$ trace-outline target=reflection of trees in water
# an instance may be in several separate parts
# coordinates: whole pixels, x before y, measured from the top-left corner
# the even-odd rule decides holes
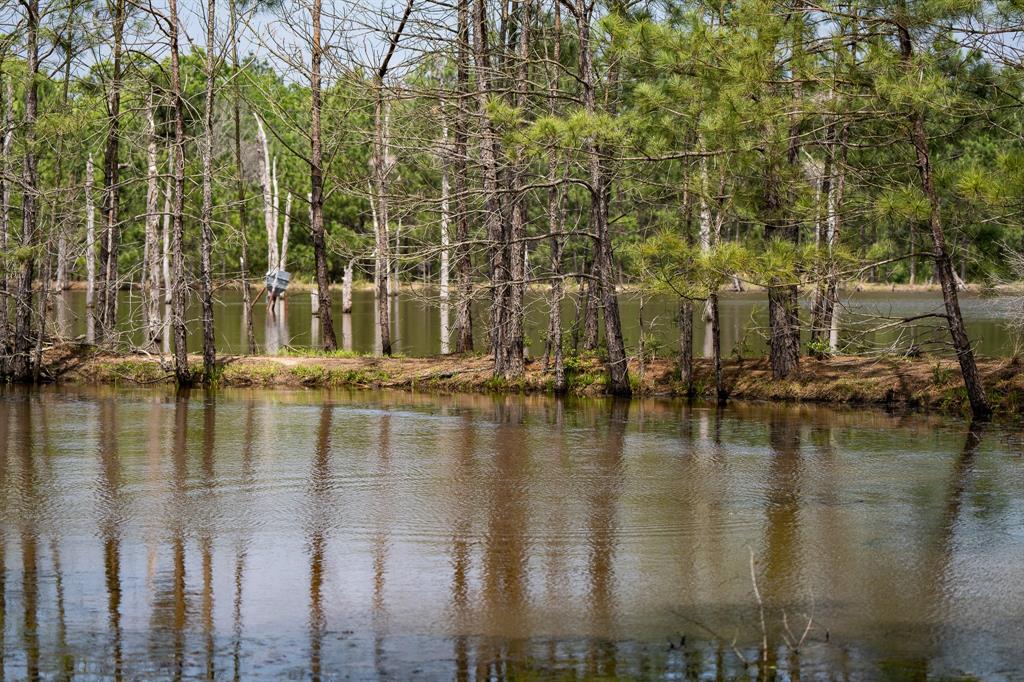
[[[54,528],[48,528],[50,557],[54,584],[56,616],[56,661],[59,666],[56,672],[56,680],[70,680],[73,675],[73,659],[68,649],[63,568],[61,558],[59,538]],[[49,425],[50,400],[45,396],[40,396],[39,405],[40,426],[44,459],[48,478],[51,482],[54,477],[53,466],[54,450]]]
[[[663,548],[679,566],[666,569],[682,592],[701,592],[701,603],[725,603],[736,596],[733,572],[722,565],[732,552],[729,478],[750,460],[730,460],[738,439],[731,421],[736,415],[673,404],[671,416],[600,401],[577,412],[561,403],[501,398],[491,426],[479,424],[473,410],[492,404],[475,397],[455,404],[470,406],[428,446],[441,452],[449,485],[437,503],[451,512],[446,549],[450,556],[451,676],[460,679],[558,673],[598,676],[677,672],[686,677],[743,674],[729,648],[732,630],[715,624],[725,639],[695,637],[671,650],[618,640],[619,609],[629,612],[621,561],[648,556],[625,549],[633,511],[623,510],[625,443],[631,417],[655,438],[675,428],[656,419],[678,419],[679,457],[654,464],[630,460],[629,471],[651,476],[648,466],[661,466],[674,481],[663,489],[677,504],[650,513],[667,514],[683,529],[678,547]],[[932,672],[961,634],[953,614],[929,625],[930,645],[917,636],[881,649],[816,643],[796,658],[782,637],[781,608],[807,601],[803,586],[814,584],[824,602],[863,590],[870,618],[884,617],[914,603],[934,614],[955,607],[957,546],[964,539],[982,431],[971,429],[958,456],[945,460],[942,478],[908,502],[895,539],[914,542],[898,554],[910,561],[914,576],[877,584],[880,559],[858,554],[866,517],[850,505],[844,427],[865,423],[852,417],[761,410],[766,430],[755,442],[771,450],[749,482],[763,485],[765,507],[753,510],[755,547],[771,637],[770,661],[782,676],[862,669],[886,655],[902,667]],[[146,455],[139,470],[151,491],[161,484],[161,437],[174,438],[167,470],[169,495],[152,595],[150,664],[164,677],[215,675],[242,679],[243,587],[254,578],[244,513],[238,527],[213,525],[218,477],[233,468],[216,459],[215,429],[225,425],[223,405],[202,403],[202,437],[188,456],[188,400],[175,401],[173,426],[159,400],[146,402],[149,419],[139,421]],[[64,471],[54,448],[63,436],[45,395],[40,399],[0,401],[0,514],[12,513],[10,527],[0,525],[0,681],[6,652],[9,678],[71,677],[64,619],[64,569],[74,561],[72,536],[51,527],[53,476]],[[96,507],[104,576],[88,586],[100,596],[100,651],[80,654],[82,661],[105,656],[108,674],[129,678],[136,673],[130,631],[129,530],[131,415],[122,402],[97,400],[97,446],[91,503]],[[328,677],[327,603],[330,596],[331,456],[332,407],[321,404],[307,486],[306,553],[309,562],[308,663],[312,678]],[[377,456],[374,531],[368,544],[373,565],[374,655],[380,677],[393,675],[383,655],[402,642],[388,637],[387,610],[403,613],[389,579],[389,553],[404,463],[395,459],[409,435],[387,413],[370,423]],[[216,668],[213,573],[217,534],[238,532],[234,550],[233,653]],[[566,604],[582,614],[588,636],[575,640],[518,638],[533,632],[542,609]],[[239,505],[247,512],[258,500],[253,459],[260,407],[250,401],[244,407]],[[191,590],[185,585],[189,532],[196,540]],[[584,544],[572,539],[574,509],[586,533]],[[918,427],[878,417],[871,427]],[[756,621],[756,606],[748,600],[737,607]],[[789,609],[790,624],[799,636],[803,621]],[[75,600],[71,598],[71,638],[75,645]],[[566,421],[584,424],[567,437]],[[544,414],[544,431],[528,423]],[[199,436],[199,414],[193,414],[193,437]],[[751,599],[747,581],[738,597]],[[913,475],[937,473],[931,465]],[[221,605],[227,618],[227,584]]]
[[[559,397],[545,402],[546,420],[550,434],[550,447],[545,450],[549,458],[544,464],[545,470],[551,472],[552,478],[547,507],[548,538],[544,550],[545,585],[544,600],[547,605],[571,603],[572,599],[569,575],[569,540],[571,536],[567,498],[561,491],[569,489],[572,478],[573,462],[566,442],[565,415],[565,397]],[[547,642],[546,658],[548,667],[553,668],[557,666],[559,654],[559,640],[555,637],[550,637]]]
[[[686,541],[680,542],[676,561],[679,573],[680,602],[685,605],[684,622],[702,628],[710,626],[702,620],[692,621],[688,615],[693,607],[701,603],[728,604],[729,598],[726,592],[727,576],[731,568],[727,560],[727,535],[728,463],[722,440],[722,424],[725,412],[720,406],[710,409],[686,403],[682,407],[680,417],[680,453],[676,478],[678,486],[674,492],[679,507],[675,511],[679,526],[686,534]],[[721,641],[708,648],[692,642],[680,642],[680,666],[690,672],[711,670],[723,673],[726,642]]]
[[[464,682],[470,679],[468,640],[466,633],[468,626],[468,584],[471,567],[472,517],[475,511],[472,504],[474,486],[475,429],[473,417],[468,412],[461,415],[459,433],[454,452],[453,491],[457,505],[453,522],[450,553],[452,566],[451,595],[452,622],[455,633],[454,642],[455,677],[460,682]]]
[[[232,679],[236,682],[241,679],[241,650],[243,631],[242,611],[243,601],[243,590],[249,537],[245,521],[243,521],[243,527],[239,528],[239,536],[236,540],[233,575],[234,591],[232,610],[233,635],[232,640]],[[252,504],[252,495],[255,484],[253,453],[255,402],[251,399],[246,401],[245,422],[242,446],[241,489],[243,497],[239,504],[244,508],[249,508]]]
[[[388,614],[385,593],[387,570],[387,561],[390,548],[391,499],[392,491],[391,433],[391,415],[386,409],[381,414],[379,420],[377,471],[379,487],[377,494],[376,526],[373,538],[373,593],[372,600],[374,639],[374,661],[377,674],[387,678],[387,673],[384,667],[384,639],[387,627]]]
[[[307,543],[309,555],[309,608],[308,625],[310,668],[310,677],[318,682],[322,674],[322,647],[326,624],[322,600],[325,557],[326,533],[329,523],[328,514],[329,506],[327,498],[329,494],[331,431],[333,408],[330,403],[326,402],[321,406],[313,460],[309,480],[309,518],[307,524]]]
[[[487,513],[482,562],[482,598],[488,633],[505,632],[510,634],[499,641],[489,637],[479,653],[477,677],[507,676],[509,660],[519,658],[524,627],[523,617],[526,606],[526,528],[528,504],[526,490],[529,454],[524,442],[527,432],[523,418],[522,404],[514,398],[507,397],[496,402],[494,416],[496,426],[491,446],[493,469],[487,478]]]
[[[37,680],[40,675],[40,660],[38,622],[38,550],[37,543],[38,521],[38,489],[33,452],[33,440],[32,409],[33,399],[26,397],[14,402],[13,415],[16,432],[15,439],[21,456],[19,485],[21,500],[21,508],[19,512],[21,519],[20,537],[22,565],[22,605],[23,609],[22,632],[22,643],[26,656],[26,679]]]
[[[9,425],[10,417],[8,407],[10,401],[0,399],[0,518],[7,519],[7,502],[10,498],[7,476],[9,465],[8,461]],[[0,523],[0,682],[5,682],[6,656],[6,634],[7,612],[6,594],[7,580],[7,564],[6,553],[7,543],[5,523]]]
[[[213,680],[216,674],[215,665],[215,638],[213,622],[213,610],[214,606],[213,583],[212,548],[215,531],[212,520],[215,515],[214,508],[216,504],[215,481],[216,402],[213,394],[208,391],[203,395],[203,434],[201,460],[201,476],[203,517],[199,543],[201,557],[202,591],[201,622],[205,645],[205,660],[206,678]]]
[[[118,448],[118,426],[117,416],[118,406],[115,397],[107,396],[99,402],[99,454],[101,461],[98,489],[101,506],[100,534],[102,538],[107,599],[108,623],[111,638],[114,679],[123,679],[123,661],[121,619],[121,573],[120,540],[122,508],[121,491],[121,466]]]
[[[965,496],[970,484],[980,443],[985,430],[984,422],[972,421],[964,437],[963,444],[952,463],[952,468],[940,502],[940,514],[929,524],[926,519],[920,526],[927,528],[930,524],[935,529],[930,537],[926,537],[922,546],[923,560],[916,582],[919,594],[910,602],[921,611],[940,612],[945,609],[949,618],[957,619],[949,603],[955,586],[954,567],[956,532],[961,519]],[[932,629],[928,640],[930,647],[913,658],[902,657],[893,663],[907,670],[918,670],[923,675],[929,674],[931,660],[942,653],[942,630],[949,626],[956,627],[956,623],[940,619],[927,625]]]
[[[185,633],[191,609],[186,584],[186,522],[188,514],[188,488],[187,437],[189,402],[189,391],[181,391],[175,396],[173,422],[173,438],[171,452],[172,473],[167,524],[170,537],[171,559],[170,571],[159,571],[153,583],[150,631],[152,657],[163,665],[170,664],[170,676],[177,681],[183,678],[185,659]]]
[[[770,450],[764,531],[760,563],[762,567],[758,581],[768,610],[767,637],[769,643],[767,651],[760,652],[769,670],[777,669],[783,631],[782,625],[777,622],[781,617],[781,610],[794,601],[793,587],[799,584],[800,563],[802,555],[800,514],[801,508],[801,441],[800,422],[788,411],[774,410],[768,417],[768,438]],[[799,676],[799,660],[792,656],[789,662],[791,674]]]
[[[615,677],[616,673],[615,647],[608,638],[614,634],[615,614],[615,580],[614,563],[617,540],[616,516],[621,492],[623,470],[622,465],[624,439],[631,404],[629,400],[610,400],[602,448],[594,454],[594,476],[587,499],[588,564],[588,592],[587,599],[594,636],[590,638],[586,659],[587,675]]]

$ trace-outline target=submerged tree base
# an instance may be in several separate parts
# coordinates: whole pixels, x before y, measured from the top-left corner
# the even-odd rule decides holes
[[[513,382],[494,378],[492,357],[479,355],[455,355],[425,358],[384,358],[347,353],[315,354],[268,356],[227,356],[219,358],[212,384],[221,387],[304,388],[382,388],[431,392],[554,393],[554,374],[538,359],[527,360],[524,377]],[[804,357],[797,373],[786,380],[774,380],[768,359],[729,360],[723,363],[725,384],[730,399],[768,401],[874,405],[969,413],[969,404],[955,360],[943,358],[845,357],[818,359]],[[68,345],[47,352],[43,375],[51,381],[135,385],[172,384],[175,378],[168,359],[142,354],[116,355],[89,347]],[[1024,413],[1024,363],[1014,359],[979,359],[979,370],[997,413],[1007,415]],[[674,360],[647,359],[642,365],[631,360],[630,372],[635,396],[685,397],[686,392]],[[569,394],[596,396],[608,394],[608,378],[603,363],[595,356],[569,356],[565,364]],[[697,399],[715,400],[715,385],[711,360],[694,359],[694,386]],[[202,356],[189,356],[196,376],[202,375]]]

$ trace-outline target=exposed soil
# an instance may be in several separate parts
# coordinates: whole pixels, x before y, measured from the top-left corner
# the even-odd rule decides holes
[[[804,357],[797,375],[785,380],[774,380],[767,360],[730,360],[723,366],[730,399],[770,401],[884,405],[956,412],[966,412],[967,402],[956,362],[950,359],[841,357],[820,359]],[[472,392],[543,393],[552,391],[553,375],[540,360],[528,360],[524,377],[512,382],[492,377],[492,360],[484,355],[415,358],[262,356],[222,357],[214,384],[223,387],[255,386],[260,387],[316,388],[340,386],[399,389],[423,392]],[[144,354],[120,355],[102,352],[86,346],[64,346],[47,353],[47,377],[54,381],[137,385],[173,382],[170,359]],[[1014,415],[1024,411],[1024,378],[1021,374],[1022,365],[1015,359],[979,359],[979,367],[996,413]],[[636,395],[684,396],[674,359],[648,360],[642,369],[635,359],[629,365]],[[572,357],[566,363],[570,393],[581,395],[600,395],[606,392],[606,373],[597,357]],[[695,360],[697,398],[712,399],[714,384],[709,361]],[[202,369],[199,356],[191,358],[197,376]]]

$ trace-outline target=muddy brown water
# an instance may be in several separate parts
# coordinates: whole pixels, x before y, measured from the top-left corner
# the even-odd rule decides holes
[[[966,675],[1008,679],[1024,675],[1024,433],[1005,425],[974,428],[953,419],[872,411],[734,405],[722,411],[672,402],[300,391],[223,391],[213,394],[77,387],[0,390],[0,669],[7,680],[79,678],[505,679],[598,678],[678,679],[755,676],[763,659],[781,677],[912,678]],[[752,573],[765,610],[763,632]]]
[[[844,353],[903,351],[913,347],[924,353],[948,353],[948,334],[940,317],[922,317],[912,326],[894,323],[898,319],[944,313],[939,292],[904,293],[867,291],[844,295],[840,318],[840,348]],[[436,290],[403,288],[391,305],[393,350],[412,356],[429,356],[441,352],[441,327]],[[261,351],[272,354],[289,345],[300,349],[321,343],[320,323],[312,316],[310,294],[297,292],[290,294],[276,316],[269,316],[262,301],[254,307],[254,332]],[[635,294],[622,294],[620,300],[624,336],[631,353],[637,351],[642,317],[647,349],[661,356],[674,353],[678,344],[677,319],[678,301],[665,296],[642,300]],[[721,298],[722,349],[726,356],[762,356],[766,354],[767,301],[763,291],[740,294],[728,293]],[[1016,350],[1015,340],[1008,328],[1010,318],[1023,310],[1021,301],[1010,296],[982,297],[975,294],[961,294],[961,303],[969,334],[979,354],[990,356],[1008,356]],[[366,354],[375,351],[374,299],[371,291],[354,291],[352,314],[342,315],[339,295],[334,296],[333,314],[336,334],[341,347]],[[240,293],[223,289],[217,296],[214,310],[217,351],[224,353],[245,353],[245,334]],[[89,338],[84,292],[71,291],[55,297],[51,308],[56,328],[73,337]],[[542,354],[547,330],[548,303],[539,292],[529,292],[525,328],[528,351],[536,356]],[[138,293],[121,292],[118,305],[119,329],[125,341],[140,343],[141,311]],[[572,345],[577,302],[569,296],[562,306],[566,345]],[[482,301],[474,310],[475,332],[478,349],[483,349],[486,339],[486,301]],[[201,346],[198,306],[189,310],[190,350],[199,351]],[[696,355],[710,355],[699,304],[695,324]],[[805,322],[809,319],[809,301],[803,298],[801,315]]]

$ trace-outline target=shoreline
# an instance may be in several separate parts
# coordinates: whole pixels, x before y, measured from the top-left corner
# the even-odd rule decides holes
[[[802,357],[799,372],[791,379],[774,380],[767,358],[724,361],[723,369],[730,400],[792,404],[859,405],[969,415],[969,407],[956,360],[940,358],[844,357],[821,359]],[[218,375],[212,383],[217,388],[312,389],[330,388],[389,389],[423,393],[553,394],[553,373],[545,370],[541,359],[528,360],[523,378],[512,381],[493,378],[491,357],[478,355],[416,358],[310,354],[278,356],[223,356],[218,359]],[[59,383],[137,386],[173,384],[173,372],[156,355],[108,353],[86,346],[66,346],[48,351],[44,367],[49,380]],[[1024,366],[1016,359],[978,358],[978,366],[996,417],[1012,417],[1024,413]],[[685,387],[679,382],[675,359],[659,359],[647,361],[642,369],[635,358],[629,362],[635,397],[685,397]],[[597,357],[566,357],[568,394],[580,396],[606,396],[606,371]],[[714,401],[714,387],[711,360],[694,359],[696,400]],[[201,357],[190,354],[190,366],[201,375]]]
[[[847,295],[855,293],[941,293],[940,285],[933,283],[918,284],[851,281],[843,284],[839,291]],[[960,293],[975,295],[1014,295],[1024,294],[1024,281],[989,285],[971,282]],[[431,282],[414,281],[400,283],[399,292],[411,292],[437,290],[438,285]],[[304,294],[317,292],[315,283],[292,279],[287,292]],[[743,292],[735,292],[730,285],[724,285],[719,291],[724,295],[745,295],[766,292],[765,288],[758,285],[748,284]],[[214,283],[214,291],[223,290],[241,291],[240,280],[221,280]],[[625,282],[616,286],[618,293],[634,293],[640,290],[636,283]],[[373,282],[360,280],[352,283],[352,291],[373,291]],[[87,282],[76,280],[69,283],[65,291],[85,291]],[[263,278],[251,278],[250,285],[255,296],[263,287]],[[549,284],[529,284],[529,290],[549,291]],[[133,282],[124,284],[119,290],[124,291],[141,289],[139,284]],[[332,294],[342,294],[342,284],[333,282],[329,287]],[[576,291],[580,288],[570,280],[566,280],[565,287],[566,292]],[[50,295],[61,293],[51,283]]]

